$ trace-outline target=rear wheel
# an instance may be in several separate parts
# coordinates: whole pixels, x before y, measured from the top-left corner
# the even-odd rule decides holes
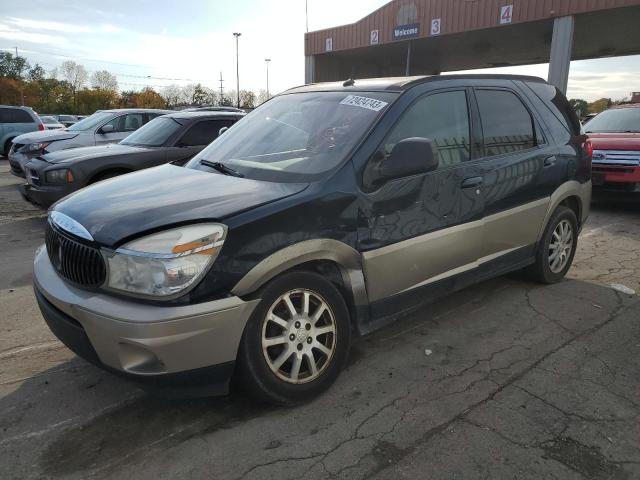
[[[8,158],[9,153],[13,139],[8,139],[5,143],[3,147],[3,154],[5,158]]]
[[[556,283],[562,280],[571,266],[577,246],[578,228],[577,218],[573,210],[563,206],[559,206],[550,219],[538,247],[535,264],[530,267],[528,271],[535,280],[549,284]]]
[[[294,405],[313,398],[329,387],[338,376],[347,359],[350,341],[350,326],[347,307],[338,289],[322,277],[314,273],[292,272],[276,279],[261,292],[261,301],[254,311],[245,329],[238,357],[240,374],[245,387],[254,395],[269,402],[282,405]]]

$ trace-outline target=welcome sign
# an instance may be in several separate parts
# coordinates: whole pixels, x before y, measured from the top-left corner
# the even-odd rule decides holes
[[[420,33],[420,26],[419,22],[414,24],[411,24],[394,27],[392,36],[393,40],[397,40],[418,37]]]

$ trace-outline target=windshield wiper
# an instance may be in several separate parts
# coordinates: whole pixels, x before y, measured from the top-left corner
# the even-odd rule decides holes
[[[200,161],[201,164],[212,168],[226,175],[228,175],[242,178],[245,176],[241,173],[219,162],[212,162],[204,159]]]

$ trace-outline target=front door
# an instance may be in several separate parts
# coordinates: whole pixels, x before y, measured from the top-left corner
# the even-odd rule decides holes
[[[359,233],[359,250],[363,251],[364,269],[370,302],[376,302],[473,268],[478,257],[482,238],[482,217],[483,211],[482,168],[472,161],[470,109],[468,92],[464,89],[433,92],[421,97],[410,106],[365,167],[363,183],[365,189],[360,214],[363,219],[360,224],[367,224]],[[396,143],[404,138],[421,137],[432,139],[436,143],[439,166],[435,171],[380,183],[376,174],[377,166],[387,157]]]
[[[102,145],[112,143],[117,143],[125,138],[144,124],[144,114],[140,113],[129,113],[112,119],[96,131],[95,138],[96,145]],[[103,132],[103,128],[107,125],[111,126],[113,130],[107,133]]]

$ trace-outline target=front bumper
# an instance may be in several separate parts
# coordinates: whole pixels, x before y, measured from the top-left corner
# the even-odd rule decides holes
[[[10,166],[10,170],[13,175],[23,178],[26,178],[25,173],[25,165],[37,155],[30,156],[24,153],[16,152],[13,148],[10,150],[8,158]]]
[[[74,190],[66,185],[56,186],[37,186],[26,183],[18,187],[20,193],[24,199],[43,208],[47,208],[57,201],[63,198],[74,191]]]
[[[39,248],[34,263],[34,284],[36,295],[42,314],[54,334],[76,354],[97,365],[125,376],[160,385],[180,383],[184,380],[204,381],[213,385],[212,394],[226,394],[239,344],[245,325],[259,300],[246,302],[236,296],[200,304],[180,306],[158,306],[127,300],[104,294],[78,289],[69,285],[58,276],[50,262],[45,248]]]

